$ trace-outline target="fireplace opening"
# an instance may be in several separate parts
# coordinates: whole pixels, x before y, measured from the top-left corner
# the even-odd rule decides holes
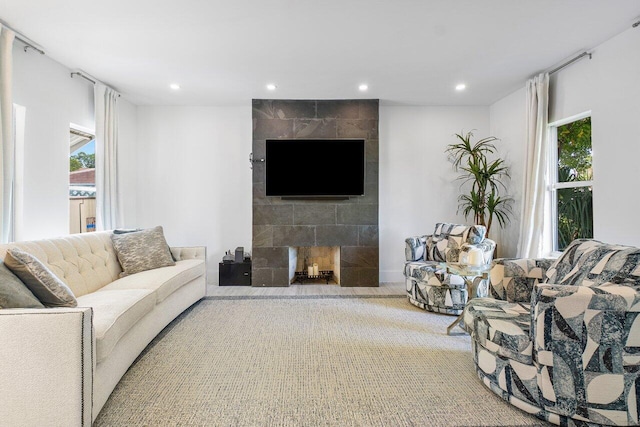
[[[340,285],[340,246],[330,247],[312,246],[314,247],[289,247],[289,284],[319,284]]]

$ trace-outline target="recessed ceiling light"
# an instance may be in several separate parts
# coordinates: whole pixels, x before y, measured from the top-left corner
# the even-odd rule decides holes
[[[366,84],[360,84],[359,86],[359,90],[362,91],[367,91],[368,89],[368,85]]]
[[[180,89],[180,85],[175,83],[171,84],[168,86],[173,90],[178,90]]]
[[[459,83],[461,84],[456,85],[455,89],[458,91],[461,91],[465,89],[466,87],[467,86],[463,83]]]
[[[276,90],[277,86],[274,84],[267,84],[266,87],[268,90],[272,91]]]

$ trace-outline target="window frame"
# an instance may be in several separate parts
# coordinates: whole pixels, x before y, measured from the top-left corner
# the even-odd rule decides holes
[[[558,182],[558,150],[557,131],[558,127],[586,118],[592,118],[591,110],[590,110],[562,119],[548,123],[548,138],[550,150],[548,169],[548,173],[549,181],[547,187],[547,191],[549,192],[550,206],[548,210],[549,214],[551,227],[549,231],[551,234],[551,255],[555,257],[560,256],[563,252],[558,250],[558,233],[557,190],[570,188],[593,187],[594,180],[582,181]],[[592,166],[593,168],[593,131],[591,134]]]

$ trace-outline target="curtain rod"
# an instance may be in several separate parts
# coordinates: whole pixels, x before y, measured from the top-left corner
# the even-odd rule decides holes
[[[71,72],[70,76],[73,78],[75,74],[76,75],[87,80],[95,85],[97,81],[89,77],[81,72],[77,71],[73,72]]]
[[[14,29],[4,21],[0,19],[0,24],[15,33],[15,39],[26,45],[24,47],[24,52],[27,52],[29,48],[33,49],[43,55],[45,54],[45,51],[38,45]]]
[[[75,74],[76,75],[90,82],[95,85],[98,82],[97,79],[90,77],[81,71],[74,71],[70,73],[70,77],[73,78]],[[121,95],[118,91],[114,90],[116,89],[110,88],[116,92],[118,97],[121,97]],[[104,85],[108,87],[110,86]]]
[[[555,73],[581,59],[587,56],[588,56],[590,60],[592,57],[592,53],[585,51],[570,60],[569,60],[548,72],[549,75]]]

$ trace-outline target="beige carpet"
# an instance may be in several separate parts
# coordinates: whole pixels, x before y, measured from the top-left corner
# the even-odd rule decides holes
[[[182,315],[155,339],[125,375],[96,420],[95,426],[530,426],[547,425],[503,401],[482,385],[475,374],[468,335],[446,335],[446,327],[455,317],[425,312],[412,306],[404,297],[209,297]]]

